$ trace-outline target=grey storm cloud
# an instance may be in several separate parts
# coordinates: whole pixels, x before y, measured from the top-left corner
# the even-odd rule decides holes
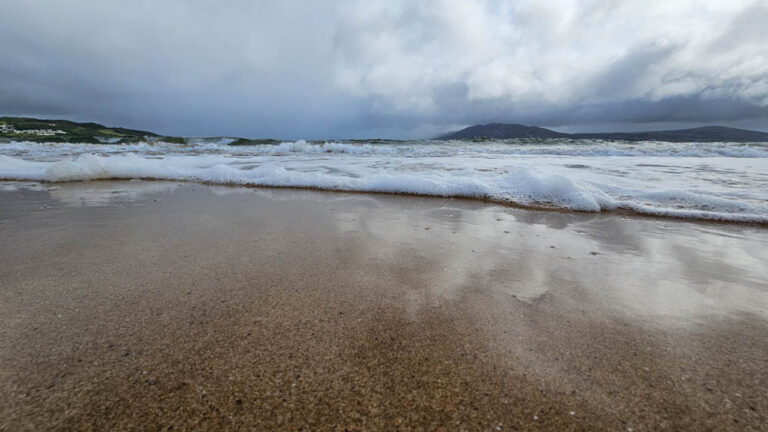
[[[242,1],[172,0],[162,1],[4,0],[0,18],[0,114],[53,116],[150,129],[166,134],[264,136],[284,138],[399,137],[429,136],[462,125],[493,121],[517,122],[572,129],[718,123],[767,129],[768,112],[768,1],[716,0],[624,0],[483,1],[441,0]]]

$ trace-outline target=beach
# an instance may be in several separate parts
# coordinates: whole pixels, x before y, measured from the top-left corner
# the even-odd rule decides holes
[[[0,189],[0,430],[762,430],[768,421],[768,230],[764,225],[710,222],[607,213],[529,210],[475,200],[272,188],[253,188],[152,181],[95,181],[51,184],[32,183]]]

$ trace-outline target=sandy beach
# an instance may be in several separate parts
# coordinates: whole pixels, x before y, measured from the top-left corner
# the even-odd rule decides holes
[[[765,430],[768,415],[768,229],[760,226],[710,223],[606,214],[532,211],[468,200],[276,189],[216,187],[171,182],[103,181],[0,190],[0,430],[636,430]]]

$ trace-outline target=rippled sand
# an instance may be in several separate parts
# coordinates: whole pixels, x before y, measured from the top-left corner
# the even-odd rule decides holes
[[[0,430],[308,430],[434,429],[459,430],[562,429],[573,430],[761,430],[768,421],[768,234],[766,228],[591,214],[536,212],[461,200],[283,190],[223,188],[155,182],[96,182],[0,191]]]

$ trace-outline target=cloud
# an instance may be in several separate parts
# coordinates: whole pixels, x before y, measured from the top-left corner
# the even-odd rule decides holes
[[[102,1],[6,0],[0,22],[0,113],[54,115],[155,129],[164,133],[211,135],[222,134],[283,137],[414,136],[466,124],[491,121],[525,122],[551,126],[618,124],[714,122],[759,125],[768,120],[768,54],[762,42],[768,38],[768,5],[760,1],[555,0],[551,1],[453,0],[344,0],[336,2],[231,1],[224,3],[203,0],[135,1]]]

